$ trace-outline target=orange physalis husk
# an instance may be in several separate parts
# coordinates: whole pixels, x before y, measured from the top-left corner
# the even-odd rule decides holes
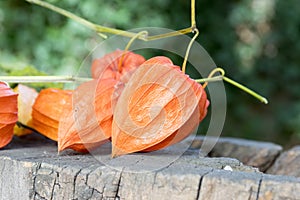
[[[199,102],[198,104],[198,108],[199,110],[195,109],[195,110],[191,117],[180,129],[180,131],[177,131],[173,134],[161,142],[149,148],[142,150],[145,152],[155,151],[172,145],[177,143],[181,141],[187,137],[198,125],[205,117],[207,113],[207,108],[209,105],[209,101],[207,100],[207,96],[201,85],[197,83],[197,84],[193,83],[194,81],[191,79],[189,80],[193,81],[193,82],[190,83],[193,84],[193,88],[197,96],[201,97]],[[197,89],[200,85],[201,89]]]
[[[109,128],[103,132],[109,139],[111,136],[111,132],[113,116],[113,109],[116,103],[124,88],[124,83],[118,81],[113,79],[101,79],[103,80],[98,80],[94,101],[95,111],[98,123],[101,127],[102,123],[104,123]]]
[[[102,79],[112,78],[116,80],[122,80],[122,82],[128,82],[129,79],[131,75],[136,69],[138,67],[145,61],[145,58],[142,56],[129,51],[116,50],[114,52],[107,54],[103,57],[98,59],[96,59],[93,61],[91,69],[92,73],[92,77],[95,79],[101,78]]]
[[[127,82],[132,74],[145,60],[142,56],[129,51],[117,50],[108,54],[101,58],[93,60],[92,67],[91,66],[92,76],[95,80],[84,83],[77,88],[73,95],[73,108],[67,109],[65,110],[63,120],[60,124],[58,137],[58,150],[61,151],[68,148],[81,152],[85,152],[93,149],[108,141],[111,137],[111,133],[113,114],[112,110],[118,99],[123,89],[123,85]]]
[[[59,123],[61,117],[63,113],[64,106],[71,105],[72,101],[72,90],[65,90],[49,88],[50,89],[45,89],[40,92],[32,108],[32,128],[33,128],[43,135],[57,142],[58,135],[58,131]]]
[[[32,107],[38,94],[36,90],[27,86],[20,84],[13,90],[18,94],[18,121],[27,126],[30,127],[32,126]],[[17,136],[21,136],[25,135],[30,134],[34,131],[15,125],[14,128],[14,134]]]
[[[4,147],[5,146],[12,140],[13,134],[13,129],[18,119],[18,111],[17,102],[18,94],[14,93],[9,86],[5,83],[0,81],[0,148]]]
[[[112,131],[112,157],[135,152],[157,150],[178,142],[188,136],[191,132],[206,115],[208,103],[205,92],[201,85],[191,79],[180,71],[178,67],[172,64],[169,59],[162,57],[156,57],[147,61],[138,68],[132,76],[130,80],[125,87],[115,107]]]
[[[73,107],[67,108],[63,115],[62,120],[60,124],[58,136],[58,152],[68,148],[81,152],[86,152],[95,148],[109,141],[111,136],[112,120],[112,104],[119,95],[115,92],[117,86],[119,85],[117,80],[109,78],[111,79],[105,79],[93,80],[82,84],[73,92]]]

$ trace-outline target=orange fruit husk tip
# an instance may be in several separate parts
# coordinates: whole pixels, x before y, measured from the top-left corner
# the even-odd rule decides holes
[[[33,126],[32,125],[32,107],[38,94],[36,90],[25,85],[19,84],[18,86],[14,88],[14,92],[18,93],[18,121],[23,124],[29,127]],[[17,125],[15,125],[14,128],[14,135],[19,136],[28,135],[26,134],[31,134],[33,131]]]
[[[43,135],[57,142],[58,136],[58,132],[59,122],[61,118],[65,106],[71,105],[72,101],[72,90],[65,90],[50,88],[41,90],[41,91],[38,95],[33,105],[32,110],[32,121],[31,125],[33,129],[34,129]]]
[[[58,152],[68,148],[81,152],[86,152],[92,150],[109,141],[111,136],[112,120],[113,116],[112,109],[112,104],[118,97],[118,93],[116,89],[121,84],[115,79],[110,78],[108,79],[103,79],[93,80],[82,84],[73,92],[73,105],[70,107],[66,107],[63,113],[62,121],[60,123],[58,134]]]
[[[13,129],[18,119],[18,111],[17,102],[18,94],[12,91],[12,89],[5,83],[0,81],[0,148],[4,147],[5,146],[12,140],[13,134]]]
[[[201,85],[192,80],[185,74],[167,58],[163,57],[155,57],[148,60],[137,69],[128,82],[119,98],[113,113],[114,115],[112,127],[112,157],[135,152],[144,151],[151,151],[160,149],[176,143],[187,137],[205,116],[207,112],[208,102],[205,92]]]
[[[117,50],[115,51],[107,54],[101,58],[97,59],[94,60],[92,64],[91,70],[92,72],[92,77],[95,79],[99,79],[97,78],[104,79],[111,78],[116,80],[120,80],[123,82],[128,82],[129,79],[131,75],[145,60],[146,59],[142,56],[129,51]]]

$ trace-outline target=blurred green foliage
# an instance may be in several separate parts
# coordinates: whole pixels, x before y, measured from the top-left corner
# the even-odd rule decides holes
[[[300,141],[300,49],[300,5],[298,0],[234,0],[222,1],[196,0],[197,24],[200,34],[198,40],[213,58],[218,66],[222,66],[226,71],[228,76],[268,97],[270,104],[266,106],[259,103],[254,99],[241,91],[227,84],[228,110],[223,135],[271,141],[286,145],[290,145]],[[22,68],[29,63],[49,74],[73,74],[87,54],[102,40],[97,34],[76,23],[46,9],[25,2],[21,0],[10,0],[8,1],[0,1],[0,61],[3,75],[4,67],[11,66]],[[180,29],[190,26],[190,2],[186,0],[171,1],[149,0],[136,1],[132,0],[114,0],[110,1],[98,0],[81,1],[77,0],[49,0],[47,1],[101,25],[123,29],[129,29],[148,26],[163,27],[173,29]]]

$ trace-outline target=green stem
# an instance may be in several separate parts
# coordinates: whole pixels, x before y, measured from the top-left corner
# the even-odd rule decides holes
[[[47,82],[57,82],[65,83],[78,81],[79,82],[84,82],[92,80],[91,78],[80,77],[66,76],[0,76],[0,80],[3,81],[10,83],[28,83]]]
[[[136,36],[136,33],[126,31],[107,27],[96,24],[93,23],[70,12],[43,1],[39,0],[26,0],[26,1],[46,8],[58,13],[79,23],[90,29],[95,31],[102,37],[106,39],[108,37],[102,33],[107,33],[120,35],[131,38]],[[193,22],[194,19],[195,21],[195,17],[192,17],[192,21],[193,26],[188,28],[182,29],[177,31],[173,31],[168,33],[150,36],[146,36],[142,35],[137,38],[146,41],[156,40],[159,39],[176,36],[183,34],[186,34],[192,32],[195,28],[195,22]],[[193,10],[192,16],[196,15],[195,14]],[[192,2],[192,8],[194,4]]]
[[[225,81],[239,88],[249,94],[253,96],[259,100],[263,103],[268,104],[268,100],[264,97],[260,95],[252,90],[241,84],[229,78],[224,76],[223,79]]]
[[[199,34],[199,32],[197,28],[195,28],[192,30],[196,32],[192,39],[191,40],[187,48],[186,52],[182,66],[182,71],[184,74],[186,70],[186,66],[190,50],[192,45],[198,36]]]
[[[245,92],[251,95],[256,98],[262,102],[266,104],[268,104],[268,100],[264,97],[260,95],[252,90],[241,84],[225,76],[225,72],[224,69],[220,68],[215,68],[215,69],[211,71],[208,77],[209,78],[198,79],[194,80],[199,83],[205,83],[202,85],[204,89],[206,87],[208,82],[211,82],[223,80],[239,88]],[[213,77],[214,73],[215,75],[216,73],[220,73],[222,75],[220,75]]]
[[[195,79],[196,82],[201,83],[210,82],[214,82],[223,80],[223,76],[218,76],[214,77],[208,78],[199,79]]]
[[[105,33],[118,34],[127,37],[134,37],[135,35],[135,33],[133,33],[117,29],[107,27],[95,24],[83,18],[77,16],[72,13],[60,8],[46,2],[38,0],[25,0],[28,2],[33,3],[40,6],[47,8],[53,11],[65,16],[74,20],[90,29],[91,29],[99,33],[103,38],[107,38],[107,36],[101,33]]]
[[[133,37],[132,37],[126,46],[123,52],[119,62],[118,65],[118,70],[120,73],[122,69],[122,65],[124,57],[126,53],[129,49],[133,42],[138,38],[143,35],[146,36],[148,35],[148,32],[146,31],[142,31],[138,33]]]
[[[195,0],[191,0],[191,26],[192,28],[196,28],[195,12]]]
[[[174,31],[167,33],[157,35],[149,36],[145,37],[145,41],[151,41],[159,39],[161,39],[169,37],[177,36],[179,35],[191,33],[193,30],[193,28],[191,27],[183,29],[175,31]]]

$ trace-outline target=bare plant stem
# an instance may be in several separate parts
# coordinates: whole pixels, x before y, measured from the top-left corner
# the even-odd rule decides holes
[[[191,0],[191,26],[192,28],[196,28],[196,24],[195,13],[195,0]]]
[[[222,81],[223,80],[223,76],[217,76],[209,78],[196,79],[195,81],[199,83],[203,83],[212,82]],[[204,87],[204,86],[205,85],[201,86]]]
[[[268,104],[268,100],[264,97],[260,95],[252,90],[241,84],[229,78],[224,76],[223,79],[225,81],[235,86],[249,94],[261,101],[262,103],[267,104]]]
[[[93,30],[99,33],[103,38],[107,38],[107,36],[101,33],[105,33],[118,34],[127,37],[132,37],[136,34],[134,33],[133,33],[117,29],[107,27],[95,24],[70,12],[58,7],[46,2],[39,0],[25,0],[28,2],[33,3],[40,6],[44,7],[60,14],[73,20],[87,27],[88,28]]]
[[[75,21],[95,31],[102,37],[106,39],[108,37],[102,33],[107,33],[119,35],[131,38],[136,36],[136,33],[131,32],[112,28],[103,26],[101,25],[95,24],[70,12],[58,7],[43,1],[39,0],[25,0],[28,2],[44,7],[60,14],[74,20]],[[142,35],[138,38],[145,41],[149,41],[154,40],[170,37],[191,33],[194,29],[196,27],[195,18],[195,3],[192,2],[196,0],[191,0],[191,6],[192,26],[188,28],[182,29],[177,31],[173,31],[168,33],[150,36],[146,36]]]
[[[259,100],[263,103],[266,104],[268,104],[268,100],[264,97],[260,95],[252,90],[241,84],[225,76],[225,71],[221,68],[216,68],[209,74],[208,78],[199,79],[195,80],[196,82],[200,83],[204,83],[203,86],[204,89],[206,87],[208,82],[212,82],[219,81],[223,80],[235,86]],[[212,76],[218,72],[222,74],[214,77]]]
[[[119,62],[118,65],[118,70],[120,73],[122,69],[122,65],[125,54],[129,49],[133,42],[138,38],[143,35],[146,36],[148,35],[148,32],[146,31],[142,31],[138,33],[133,37],[132,37],[126,46],[123,52]]]
[[[196,32],[192,39],[191,40],[187,48],[186,52],[182,66],[182,71],[184,74],[186,70],[186,66],[190,50],[192,46],[192,45],[197,37],[198,37],[199,33],[198,29],[196,28],[193,30]]]
[[[95,24],[85,19],[75,15],[72,13],[48,3],[40,0],[25,0],[27,1],[41,6],[47,8],[51,10],[74,20],[90,29],[95,31],[104,38],[108,38],[104,33],[117,34],[126,37],[132,38],[128,44],[130,46],[133,41],[138,38],[145,41],[149,41],[154,40],[186,34],[196,31],[196,33],[190,42],[187,48],[186,54],[182,66],[182,70],[185,74],[187,59],[192,45],[199,33],[199,32],[196,26],[195,9],[195,0],[191,0],[191,27],[167,33],[150,36],[144,32],[136,33],[107,27]],[[14,76],[1,76],[0,80],[8,82],[22,83],[37,82],[64,82],[85,81],[92,80],[89,78],[78,77],[68,76],[21,76],[18,77]],[[218,68],[211,72],[208,78],[195,80],[198,82],[204,82],[203,86],[205,89],[207,82],[223,80],[237,87],[253,96],[258,99],[262,102],[266,104],[268,103],[267,99],[265,98],[241,84],[226,77],[223,69]],[[220,72],[222,74],[220,76],[212,77],[216,72]],[[120,62],[122,65],[122,58]],[[120,63],[119,66],[120,69]]]
[[[68,83],[77,81],[79,82],[83,82],[88,81],[93,79],[84,77],[64,76],[0,76],[0,80],[9,83],[30,83],[47,82]]]

